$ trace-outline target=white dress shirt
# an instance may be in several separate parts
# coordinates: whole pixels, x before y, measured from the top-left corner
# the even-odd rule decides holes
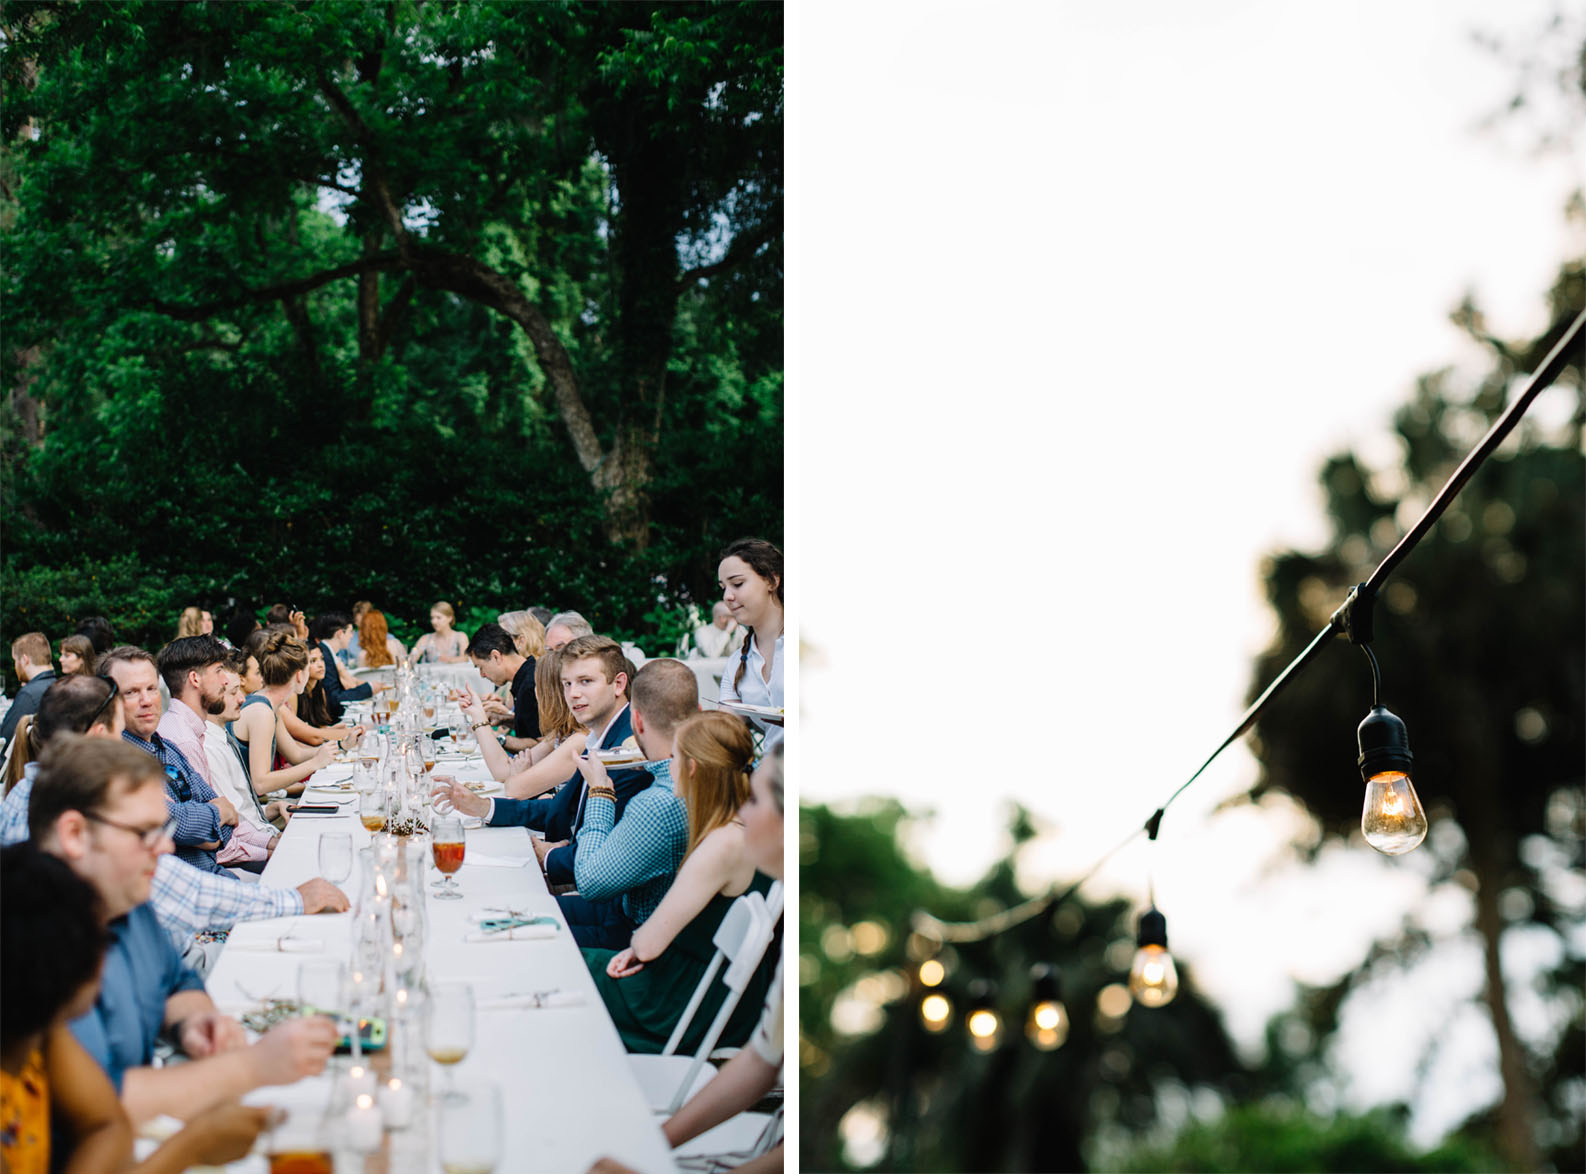
[[[779,634],[774,646],[770,681],[764,678],[765,660],[758,645],[758,633],[750,639],[748,656],[741,679],[734,685],[742,655],[729,658],[721,679],[720,700],[771,708],[784,708],[784,638]],[[783,739],[783,727],[749,718],[760,728],[766,731],[764,747],[767,751]]]

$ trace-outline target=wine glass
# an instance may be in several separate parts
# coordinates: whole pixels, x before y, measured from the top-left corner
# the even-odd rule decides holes
[[[466,1056],[474,1041],[475,1015],[474,994],[470,984],[461,982],[443,982],[432,985],[425,1009],[425,1044],[427,1053],[433,1061],[443,1066],[445,1086],[438,1099],[443,1105],[458,1103],[462,1098],[452,1090],[451,1068]]]
[[[382,832],[386,826],[388,811],[387,798],[383,788],[377,787],[368,791],[359,792],[358,807],[360,820],[365,829],[372,833]]]
[[[350,833],[331,833],[321,836],[318,845],[318,864],[320,876],[338,886],[350,877],[353,858],[352,839]]]
[[[427,733],[421,738],[419,745],[426,775],[433,771],[437,758],[437,750],[435,742],[432,736]]]
[[[331,1124],[321,1106],[296,1109],[277,1117],[263,1140],[262,1150],[268,1157],[270,1174],[334,1174],[333,1137]]]
[[[502,1111],[499,1087],[491,1082],[467,1086],[453,1098],[443,1099],[438,1120],[440,1161],[444,1174],[491,1174],[499,1163],[501,1146]]]
[[[461,899],[462,895],[452,876],[463,864],[466,844],[461,819],[453,814],[436,816],[431,824],[432,853],[436,868],[443,873],[443,883],[439,891],[434,894],[435,899]]]

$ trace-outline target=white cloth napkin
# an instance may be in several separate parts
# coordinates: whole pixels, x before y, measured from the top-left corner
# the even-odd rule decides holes
[[[281,937],[273,939],[228,939],[226,945],[228,949],[252,952],[316,953],[324,952],[324,943],[322,939]]]
[[[548,994],[537,1000],[533,994],[511,995],[483,999],[476,1004],[477,1008],[485,1011],[527,1009],[547,1009],[583,1006],[585,1002],[583,996],[577,992],[569,991],[556,991]]]
[[[473,865],[489,867],[513,868],[522,867],[532,861],[533,857],[504,857],[472,852],[466,852],[464,862],[465,866]]]
[[[469,943],[485,943],[503,941],[543,940],[556,937],[559,931],[558,927],[545,925],[518,926],[511,930],[492,933],[481,931],[469,932],[463,940]]]

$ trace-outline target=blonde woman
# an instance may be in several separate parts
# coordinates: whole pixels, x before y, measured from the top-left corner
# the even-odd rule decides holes
[[[442,663],[461,663],[466,659],[467,639],[461,632],[455,630],[456,612],[450,603],[444,600],[436,602],[432,607],[429,616],[433,631],[421,637],[416,643],[413,650],[414,663],[430,660]]]
[[[746,724],[728,714],[712,711],[693,716],[677,728],[671,763],[672,786],[688,810],[689,846],[675,880],[655,912],[635,930],[630,948],[620,951],[584,949],[585,961],[628,1051],[658,1054],[681,1017],[714,952],[713,937],[734,899],[748,891],[768,892],[773,881],[758,869],[739,812],[751,794],[748,768],[755,748]],[[720,1039],[720,1046],[742,1046],[756,1024],[775,967],[761,964]],[[679,1047],[683,1053],[697,1048],[726,994],[719,979],[708,991]],[[612,785],[599,762],[579,762],[593,795],[612,793]]]
[[[189,606],[182,611],[177,628],[177,638],[195,636],[204,634],[203,620],[204,614],[203,610],[195,606]]]

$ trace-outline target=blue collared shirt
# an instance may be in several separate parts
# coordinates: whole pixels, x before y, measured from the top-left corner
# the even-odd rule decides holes
[[[125,741],[157,758],[165,769],[167,777],[167,807],[169,813],[177,822],[174,838],[177,857],[196,867],[212,873],[223,873],[224,869],[216,861],[214,849],[200,848],[200,844],[218,842],[223,846],[230,840],[231,827],[221,824],[219,810],[210,802],[217,796],[210,785],[179,750],[155,732],[147,742],[128,730],[121,735]]]
[[[108,924],[112,940],[105,957],[99,994],[93,1009],[69,1025],[78,1040],[108,1074],[119,1095],[125,1070],[150,1064],[155,1042],[165,1022],[167,998],[180,991],[203,989],[203,979],[186,966],[159,922],[151,905],[146,903]]]
[[[0,803],[0,846],[9,846],[29,839],[28,808],[33,782],[40,764],[35,760],[24,765],[22,777]]]
[[[644,765],[654,778],[652,785],[631,797],[618,820],[614,801],[599,795],[588,799],[583,826],[578,833],[573,871],[579,894],[590,900],[621,898],[623,910],[636,926],[642,924],[657,908],[676,875],[686,851],[689,831],[685,806],[673,790],[668,759]]]

